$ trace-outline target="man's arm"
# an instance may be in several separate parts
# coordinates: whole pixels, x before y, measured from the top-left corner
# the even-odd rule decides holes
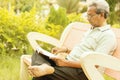
[[[51,60],[55,61],[56,65],[61,66],[70,67],[77,68],[81,68],[80,62],[76,61],[71,61],[58,57],[53,57],[49,59],[53,59]]]
[[[77,61],[73,61],[65,60],[64,64],[62,65],[68,67],[81,68],[80,62]]]

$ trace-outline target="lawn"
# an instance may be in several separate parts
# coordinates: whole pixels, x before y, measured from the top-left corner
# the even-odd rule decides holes
[[[0,80],[19,80],[19,76],[20,62],[20,57],[16,56],[12,56],[12,57],[4,55],[0,55]]]

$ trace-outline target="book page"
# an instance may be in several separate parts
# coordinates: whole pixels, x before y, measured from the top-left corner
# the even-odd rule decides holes
[[[49,52],[45,50],[40,47],[36,49],[37,52],[46,56],[51,57],[56,57],[56,55]]]

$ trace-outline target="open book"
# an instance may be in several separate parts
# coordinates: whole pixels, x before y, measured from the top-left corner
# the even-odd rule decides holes
[[[48,57],[56,57],[56,55],[49,52],[45,50],[40,47],[36,49],[37,52],[44,55]]]

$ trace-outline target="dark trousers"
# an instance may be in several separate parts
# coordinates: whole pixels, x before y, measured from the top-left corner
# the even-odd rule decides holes
[[[35,52],[32,56],[32,65],[40,65],[44,63],[45,63],[54,67],[55,71],[53,74],[47,75],[40,77],[34,77],[33,80],[88,80],[83,71],[81,68],[77,68],[65,67],[60,67],[56,65],[55,64],[54,62],[47,57],[43,55],[36,53]]]

